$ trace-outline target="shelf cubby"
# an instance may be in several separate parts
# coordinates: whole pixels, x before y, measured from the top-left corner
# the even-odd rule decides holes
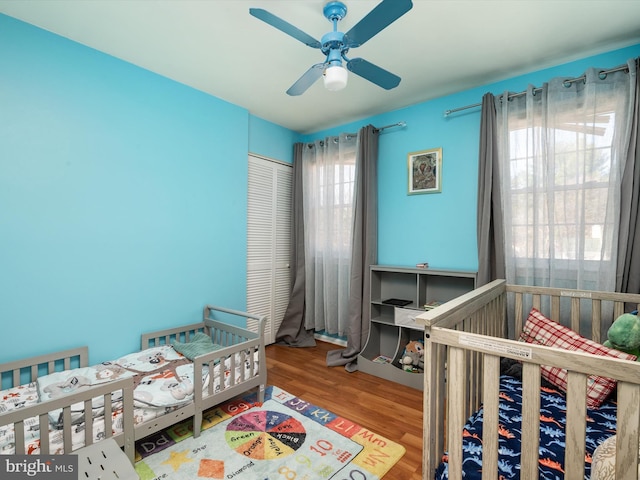
[[[394,320],[395,306],[383,302],[390,299],[406,300],[410,302],[406,307],[417,309],[422,308],[427,303],[436,301],[442,303],[453,299],[475,288],[477,272],[456,270],[441,270],[375,265],[370,268],[371,282],[370,309],[370,326],[368,340],[358,358],[359,370],[364,372],[418,389],[423,389],[423,375],[404,371],[400,362],[405,346],[409,341],[423,338],[423,330],[396,324]],[[389,363],[380,363],[381,357],[388,358]]]

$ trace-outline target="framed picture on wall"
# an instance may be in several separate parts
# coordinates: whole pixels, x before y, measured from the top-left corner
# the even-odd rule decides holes
[[[442,147],[432,149],[408,153],[408,194],[437,193],[441,192],[442,184]]]

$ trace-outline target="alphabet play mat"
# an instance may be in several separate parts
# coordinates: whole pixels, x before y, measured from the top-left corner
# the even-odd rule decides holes
[[[266,388],[264,404],[257,403],[255,394],[230,401],[205,412],[202,435],[193,439],[191,420],[176,425],[164,431],[136,442],[136,470],[141,480],[216,479],[259,480],[265,479],[291,480],[340,479],[378,480],[406,453],[404,447],[339,416],[301,399],[277,387]]]

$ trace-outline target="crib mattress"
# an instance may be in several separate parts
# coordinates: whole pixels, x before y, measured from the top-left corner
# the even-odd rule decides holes
[[[556,480],[564,477],[564,465],[566,400],[564,394],[558,390],[544,386],[541,391],[540,437],[539,450],[539,478]],[[498,473],[500,478],[509,479],[520,478],[521,425],[522,385],[521,381],[511,376],[503,375],[500,379],[499,417],[500,421]],[[587,428],[585,474],[585,479],[590,479],[591,459],[597,446],[616,432],[616,404],[612,401],[608,401],[596,409],[587,409]],[[463,433],[463,471],[466,479],[481,479],[482,469],[482,448],[483,412],[482,407],[466,422]],[[448,478],[447,454],[436,471],[436,479],[444,480]]]

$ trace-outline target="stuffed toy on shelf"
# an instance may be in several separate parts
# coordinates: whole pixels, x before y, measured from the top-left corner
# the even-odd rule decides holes
[[[413,340],[406,345],[403,353],[400,362],[404,371],[415,373],[420,373],[424,372],[424,344],[422,340]]]

